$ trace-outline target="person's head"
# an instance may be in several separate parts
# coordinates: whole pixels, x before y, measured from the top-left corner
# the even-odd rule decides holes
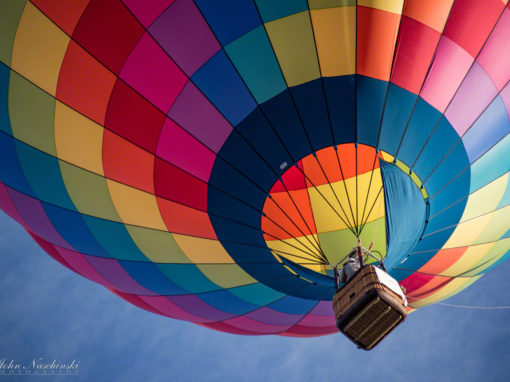
[[[344,265],[344,266],[349,264],[353,265],[358,261],[354,258],[352,257],[350,258],[349,258],[345,264]]]

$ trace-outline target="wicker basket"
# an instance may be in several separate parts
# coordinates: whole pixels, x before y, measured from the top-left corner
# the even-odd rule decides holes
[[[334,295],[333,306],[339,330],[362,349],[369,350],[377,344],[406,318],[406,307],[402,297],[380,282],[374,266],[368,265],[363,268],[341,289]]]

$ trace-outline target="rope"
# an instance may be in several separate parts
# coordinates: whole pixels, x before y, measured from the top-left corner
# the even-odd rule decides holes
[[[350,226],[350,222],[348,217],[339,199],[337,194],[324,169],[317,157],[317,156],[313,155],[320,168],[337,202],[346,219]],[[341,180],[345,183],[345,178]]]
[[[438,302],[434,304],[437,304],[445,306],[459,308],[470,309],[489,310],[493,310],[510,309],[510,306],[479,306],[461,305],[451,304]]]
[[[380,221],[382,219],[377,219],[373,234],[372,241],[368,249],[369,250],[371,250],[374,244],[376,236],[377,229]],[[380,216],[380,214],[382,203],[383,198],[381,196],[379,202],[377,217],[378,216]]]
[[[332,210],[341,220],[354,235],[357,236],[356,232],[354,231],[353,227],[351,227],[350,223],[346,222],[343,218],[331,204],[327,198],[322,194],[318,188],[310,179],[306,174],[303,169],[301,169],[298,165],[298,170],[302,173],[306,180],[312,185],[315,190],[322,198],[331,208]]]
[[[452,304],[440,302],[436,302],[432,304],[436,304],[449,307],[451,307],[465,309],[489,310],[503,310],[510,309],[510,306],[482,306],[464,305]],[[408,296],[405,297],[408,299],[415,300],[419,300],[419,298]]]
[[[342,165],[340,160],[338,147],[335,144],[335,154],[340,169],[340,173],[342,177],[342,181],[347,198],[349,207],[353,221],[354,223],[355,219],[354,214],[351,203],[349,194],[347,188],[346,183],[346,179],[343,172]]]
[[[370,191],[372,186],[373,174],[374,176],[376,161],[377,163],[378,154],[376,151],[374,154],[374,159],[371,172],[370,173],[370,178],[368,188],[366,195],[365,201],[362,214],[361,217],[361,225],[360,234],[364,227],[364,226],[363,222],[370,193]],[[367,222],[369,217],[370,216],[367,216]],[[375,203],[377,200],[376,198]]]
[[[363,230],[365,226],[368,222],[368,220],[372,212],[372,211],[376,204],[383,189],[383,186],[381,186],[369,211],[367,217],[364,222],[362,222],[361,232]]]

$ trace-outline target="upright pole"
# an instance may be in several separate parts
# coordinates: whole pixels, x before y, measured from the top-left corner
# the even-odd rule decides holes
[[[362,269],[364,266],[363,253],[363,249],[361,241],[361,240],[358,236],[358,242],[357,240],[358,245],[357,252],[358,250],[358,254],[360,266]]]

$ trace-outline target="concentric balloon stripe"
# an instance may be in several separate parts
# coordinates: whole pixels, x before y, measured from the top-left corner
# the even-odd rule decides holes
[[[261,226],[267,245],[279,256],[288,258],[296,263],[324,274],[332,272],[332,267],[347,253],[352,249],[352,237],[353,229],[360,229],[364,225],[364,231],[360,236],[364,242],[376,244],[373,250],[378,251],[382,257],[386,254],[386,245],[382,183],[377,163],[373,166],[376,156],[374,148],[360,145],[357,149],[354,144],[342,144],[335,149],[331,147],[320,150],[314,155],[307,156],[296,164],[299,170],[292,166],[273,186],[264,204]],[[355,151],[359,151],[359,162],[355,161]]]
[[[405,286],[414,309],[457,293],[507,257],[510,249],[508,162],[510,94],[510,54],[504,49],[510,36],[510,11],[505,1],[374,1],[364,0],[256,1],[160,0],[148,3],[138,0],[81,0],[61,4],[49,0],[15,1],[1,3],[2,35],[0,39],[0,96],[4,105],[0,114],[0,207],[21,224],[52,257],[74,271],[102,285],[133,304],[156,313],[239,334],[322,335],[336,331],[329,299],[333,291],[325,264],[313,271],[300,271],[297,255],[313,261],[332,260],[354,244],[349,229],[362,230],[364,243],[371,241],[376,222],[380,220],[375,244],[385,254],[384,213],[375,210],[378,157],[394,162],[420,186],[430,215],[419,245],[401,258],[385,259],[391,274]],[[339,161],[353,165],[343,175],[325,153],[340,153]],[[287,259],[272,255],[276,245]],[[367,155],[366,147],[379,155]]]

